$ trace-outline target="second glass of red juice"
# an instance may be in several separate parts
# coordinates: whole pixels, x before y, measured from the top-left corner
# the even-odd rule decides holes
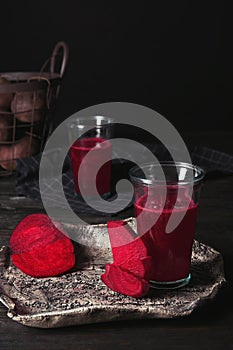
[[[191,277],[190,270],[192,246],[194,237],[197,213],[200,191],[204,173],[202,169],[187,163],[176,162],[163,162],[156,164],[148,164],[140,168],[136,167],[132,168],[130,172],[131,180],[134,186],[135,199],[134,204],[138,232],[148,249],[148,253],[152,258],[152,265],[149,273],[150,277],[151,287],[166,289],[173,289],[181,287],[189,283]]]
[[[74,122],[69,128],[73,138],[74,133],[77,137],[76,141],[71,146],[70,152],[75,189],[76,194],[80,196],[82,195],[81,191],[80,180],[82,183],[82,188],[84,191],[85,196],[91,197],[95,197],[95,192],[93,191],[94,185],[93,181],[96,181],[96,188],[98,193],[101,197],[106,198],[110,196],[111,172],[111,161],[110,161],[112,153],[112,145],[110,140],[113,135],[113,120],[114,119],[102,116],[93,116],[89,117],[76,118]],[[94,180],[93,178],[93,174],[98,166],[99,170]],[[79,171],[82,164],[83,176],[79,177]],[[99,167],[100,163],[103,166]]]

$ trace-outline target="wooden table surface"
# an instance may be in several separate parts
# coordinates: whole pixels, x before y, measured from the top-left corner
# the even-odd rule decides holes
[[[44,329],[28,328],[13,321],[6,316],[6,308],[0,304],[0,349],[50,349],[78,349],[109,349],[113,348],[122,349],[173,349],[233,349],[233,234],[233,176],[222,176],[207,180],[203,188],[199,210],[196,238],[221,252],[224,260],[226,277],[228,285],[224,287],[214,300],[204,305],[190,316],[184,318],[169,320],[158,320],[130,321],[78,326],[54,329]],[[30,213],[44,212],[41,204],[31,199],[20,199],[16,197],[14,186],[16,178],[12,177],[0,178],[0,245],[7,245],[11,233],[18,222]]]

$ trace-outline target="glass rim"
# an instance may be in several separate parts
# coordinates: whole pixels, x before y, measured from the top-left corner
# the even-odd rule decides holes
[[[203,179],[206,173],[205,170],[198,166],[193,164],[183,162],[161,161],[163,162],[155,163],[145,163],[140,166],[140,167],[137,165],[132,167],[129,171],[129,175],[131,180],[135,183],[149,185],[168,185],[172,187],[172,186],[183,185],[195,185],[203,181]],[[144,169],[151,167],[155,168],[162,167],[171,167],[180,168],[182,167],[191,170],[195,171],[195,173],[194,177],[190,178],[187,180],[167,181],[166,179],[162,180],[156,179],[147,179],[145,174],[143,170]],[[142,171],[145,176],[145,178],[140,177],[136,175],[136,171]]]
[[[108,117],[99,115],[94,115],[92,116],[86,116],[88,117],[83,116],[77,117],[73,119],[71,123],[67,123],[67,127],[68,127],[72,129],[78,128],[76,129],[93,128],[100,128],[106,125],[110,124],[114,122],[114,120],[112,117]]]

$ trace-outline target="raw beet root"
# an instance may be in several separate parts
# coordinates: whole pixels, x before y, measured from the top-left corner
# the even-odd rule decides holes
[[[66,235],[62,233],[62,227],[58,222],[55,226],[47,215],[43,214],[33,214],[28,216],[19,223],[13,232],[10,239],[10,247],[12,251],[12,261],[19,269],[25,273],[34,277],[46,277],[59,275],[69,270],[74,266],[75,262],[74,248],[72,242]]]
[[[33,214],[26,217],[17,225],[12,234],[10,240],[10,246],[11,250],[15,253],[22,253],[30,251],[35,248],[46,245],[48,243],[52,242],[57,235],[62,236],[62,233],[59,231],[57,229],[47,215],[43,214]]]
[[[114,222],[108,222],[108,231],[114,260],[113,264],[106,264],[106,272],[101,276],[102,280],[109,288],[120,293],[136,297],[142,297],[149,291],[149,278],[152,267],[152,258],[148,254],[147,249],[140,236],[133,240],[131,230],[124,221],[116,221]]]

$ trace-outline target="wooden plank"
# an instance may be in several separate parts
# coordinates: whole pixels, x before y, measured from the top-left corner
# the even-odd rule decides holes
[[[8,177],[0,176],[0,196],[3,195],[15,195],[15,182],[16,184],[15,176],[14,175],[10,176],[6,176]]]

